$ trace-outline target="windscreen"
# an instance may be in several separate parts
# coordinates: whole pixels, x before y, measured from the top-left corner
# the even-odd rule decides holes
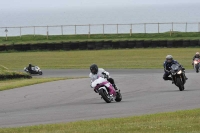
[[[178,71],[179,65],[177,64],[173,64],[171,67],[171,69],[176,71],[177,69]]]

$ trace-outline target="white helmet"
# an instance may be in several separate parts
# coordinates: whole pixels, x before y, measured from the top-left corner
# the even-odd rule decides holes
[[[198,52],[196,52],[196,55],[200,55],[200,53]]]
[[[173,59],[173,56],[171,55],[167,55],[166,57],[166,61],[169,63],[171,63]]]
[[[166,60],[173,60],[173,56],[171,55],[167,55],[166,58]]]

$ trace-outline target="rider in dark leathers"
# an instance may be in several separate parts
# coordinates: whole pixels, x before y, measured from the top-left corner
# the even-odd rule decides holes
[[[171,73],[170,70],[171,70],[171,66],[174,64],[179,64],[178,61],[174,60],[172,55],[168,55],[167,54],[166,59],[163,64],[164,69],[164,73],[163,78],[165,80],[173,80],[171,79],[173,78],[169,77]],[[183,70],[185,70],[181,65],[179,66],[182,67]],[[187,81],[187,79],[189,78],[185,77]]]
[[[32,72],[32,67],[35,67],[33,65],[29,63],[28,68],[29,72]]]

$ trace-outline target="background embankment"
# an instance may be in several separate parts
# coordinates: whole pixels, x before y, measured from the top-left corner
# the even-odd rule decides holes
[[[150,33],[146,34],[142,33],[132,34],[131,36],[128,34],[111,34],[99,35],[101,34],[87,36],[89,35],[53,35],[46,37],[48,36],[42,35],[36,35],[35,37],[32,35],[26,35],[19,37],[19,36],[6,38],[4,37],[0,37],[0,51],[10,51],[14,50],[19,51],[42,50],[90,50],[109,49],[132,48],[145,48],[166,47],[170,48],[183,47],[196,47],[200,46],[200,34],[197,32],[186,32],[188,33],[180,32],[174,32],[171,34],[167,32],[168,33]]]

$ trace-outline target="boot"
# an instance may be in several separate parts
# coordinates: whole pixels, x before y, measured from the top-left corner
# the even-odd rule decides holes
[[[199,70],[197,68],[196,73],[199,73]]]
[[[189,79],[185,76],[187,75],[184,75],[186,80],[187,80]]]
[[[115,84],[113,84],[113,86],[116,92],[119,92],[119,90]]]
[[[111,94],[110,97],[111,101],[115,100],[114,99],[113,94]]]

